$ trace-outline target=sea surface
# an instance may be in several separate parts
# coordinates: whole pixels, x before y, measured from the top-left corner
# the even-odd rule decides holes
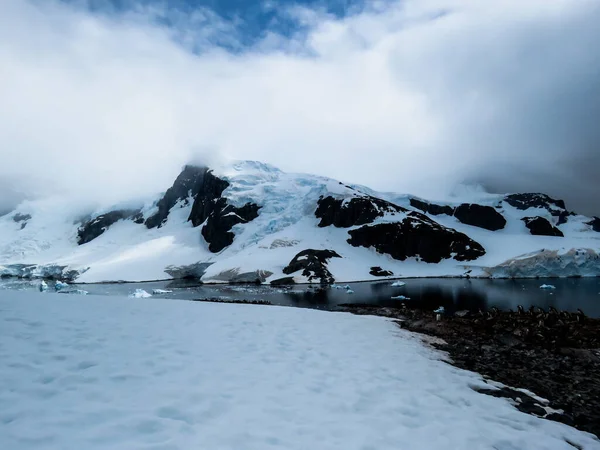
[[[460,310],[486,310],[494,306],[502,310],[516,310],[518,305],[528,308],[533,305],[546,309],[552,306],[560,310],[576,311],[579,307],[589,317],[600,317],[600,278],[530,279],[514,280],[492,279],[422,278],[401,280],[404,286],[393,286],[393,281],[361,282],[322,287],[318,285],[298,285],[286,287],[247,285],[210,285],[180,280],[143,283],[93,284],[71,285],[56,292],[54,282],[48,282],[47,295],[78,295],[77,290],[85,291],[89,294],[127,297],[135,294],[136,290],[143,290],[155,297],[183,300],[217,299],[222,300],[264,300],[276,305],[332,310],[349,303],[358,303],[382,306],[397,306],[402,302],[418,303],[421,307],[434,309],[443,305],[450,312]],[[5,279],[0,281],[0,289],[40,290],[40,280],[32,281]],[[552,285],[552,289],[541,289],[541,285]],[[153,293],[158,289],[172,292]]]

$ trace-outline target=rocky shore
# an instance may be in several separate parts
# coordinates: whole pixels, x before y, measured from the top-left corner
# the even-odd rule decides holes
[[[448,353],[454,366],[480,373],[492,383],[498,382],[510,387],[479,391],[485,394],[509,398],[517,408],[524,412],[564,423],[600,436],[600,320],[586,317],[583,312],[572,313],[553,310],[545,311],[539,308],[506,312],[495,310],[475,313],[462,310],[451,316],[442,314],[438,321],[434,312],[410,308],[404,303],[397,308],[374,307],[367,305],[340,305],[340,309],[357,314],[378,315],[397,319],[401,328],[439,338],[434,341],[431,345]]]

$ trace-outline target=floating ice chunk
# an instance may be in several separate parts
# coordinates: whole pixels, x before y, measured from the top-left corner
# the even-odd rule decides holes
[[[170,290],[158,289],[153,289],[152,292],[153,295],[162,294],[172,293],[174,291]]]
[[[401,287],[406,285],[406,283],[401,281],[396,281],[391,284],[392,287]]]
[[[48,290],[48,286],[46,282],[43,280],[42,280],[39,286],[39,288],[40,292],[44,292]]]
[[[54,286],[54,287],[56,291],[60,291],[61,290],[69,287],[70,286],[66,283],[59,281],[57,281]]]
[[[134,298],[148,298],[152,296],[151,294],[146,291],[142,289],[136,289],[133,293],[129,295],[129,297]]]
[[[403,295],[398,295],[400,296],[395,296],[391,297],[391,299],[398,300],[410,300],[410,298]]]
[[[347,294],[354,294],[354,291],[352,289],[348,289],[346,290]]]
[[[542,284],[540,287],[540,289],[545,289],[550,290],[555,289],[557,288],[553,285],[546,284]]]

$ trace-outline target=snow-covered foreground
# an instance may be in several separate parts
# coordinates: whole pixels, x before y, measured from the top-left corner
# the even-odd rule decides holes
[[[454,368],[440,360],[441,354],[423,345],[418,339],[385,319],[289,308],[195,303],[153,299],[131,299],[88,296],[75,298],[3,291],[0,304],[0,449],[36,449],[310,449],[574,449],[565,438],[587,449],[600,448],[600,443],[590,435],[562,425],[517,412],[507,401],[475,393],[470,386],[484,384],[479,375]]]

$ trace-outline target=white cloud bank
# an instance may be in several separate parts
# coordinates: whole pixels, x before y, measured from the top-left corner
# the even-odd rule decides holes
[[[415,0],[385,2],[341,20],[300,7],[286,11],[307,27],[301,35],[285,37],[269,32],[252,48],[230,54],[213,43],[218,42],[235,46],[239,35],[234,26],[203,10],[190,17],[156,9],[124,14],[98,14],[52,1],[4,0],[0,4],[0,178],[14,190],[29,195],[59,193],[106,203],[165,190],[185,162],[198,157],[208,160],[225,157],[263,160],[287,170],[317,173],[382,189],[441,197],[458,181],[474,180],[502,190],[540,190],[565,197],[575,207],[600,210],[594,191],[600,186],[595,173],[600,164],[600,59],[596,44],[600,41],[600,3],[596,0],[499,0],[491,3],[472,0]],[[157,25],[156,14],[176,18],[176,28]],[[4,194],[4,203],[11,203],[12,195]]]

